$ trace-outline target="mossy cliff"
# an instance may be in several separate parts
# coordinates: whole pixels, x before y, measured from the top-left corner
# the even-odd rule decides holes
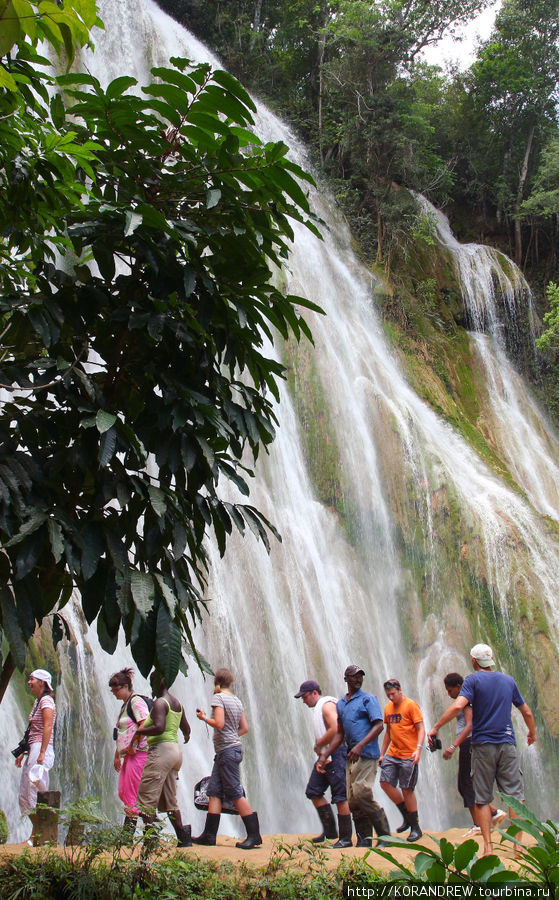
[[[543,756],[555,758],[559,749],[559,704],[556,687],[559,680],[558,637],[544,581],[535,570],[526,536],[513,521],[505,521],[499,534],[495,534],[427,455],[415,469],[410,463],[406,428],[386,403],[379,402],[373,415],[381,482],[394,521],[394,538],[402,572],[398,601],[402,635],[413,669],[427,673],[432,707],[436,715],[444,709],[446,697],[441,690],[443,672],[436,662],[426,663],[438,641],[456,657],[455,665],[462,667],[472,644],[483,639],[492,645],[501,666],[515,677],[537,717]],[[500,452],[500,446],[493,433],[488,388],[479,355],[466,327],[467,319],[451,253],[427,234],[392,262],[391,276],[376,271],[374,293],[391,347],[415,392],[464,439],[484,465],[530,509],[529,503]],[[361,552],[355,521],[355,509],[348,492],[328,390],[310,347],[289,347],[287,353],[289,383],[301,425],[301,433],[310,473],[318,499],[337,512],[350,541]],[[552,546],[559,549],[559,535],[556,523],[531,512]],[[514,281],[513,270],[503,273]],[[552,778],[559,784],[559,771]],[[523,332],[519,324],[515,338]]]

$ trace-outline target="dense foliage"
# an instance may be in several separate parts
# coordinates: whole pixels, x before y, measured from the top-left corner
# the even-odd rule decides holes
[[[223,554],[231,529],[250,530],[267,544],[270,524],[253,506],[221,498],[227,482],[247,496],[250,459],[272,441],[281,367],[264,344],[273,333],[311,336],[297,306],[312,304],[284,293],[271,283],[271,273],[288,255],[292,218],[310,223],[308,201],[300,185],[309,178],[286,158],[287,147],[281,143],[264,145],[251,131],[253,102],[233,76],[180,58],[152,71],[154,81],[139,92],[133,78],[120,76],[105,89],[90,74],[53,75],[35,47],[40,36],[68,51],[85,42],[96,15],[94,0],[57,5],[16,0],[0,6],[1,65],[0,112],[0,293],[2,415],[0,425],[0,626],[11,650],[3,674],[25,663],[25,646],[36,626],[52,611],[55,642],[66,625],[58,613],[77,587],[88,623],[96,620],[101,647],[112,653],[121,627],[143,675],[156,663],[170,685],[184,663],[183,650],[195,653],[190,628],[201,616],[206,559],[204,537],[213,531]]]
[[[337,900],[347,886],[359,891],[372,887],[384,878],[371,868],[362,857],[344,858],[335,870],[327,865],[327,852],[304,840],[292,845],[278,841],[264,866],[199,858],[193,849],[175,852],[175,841],[166,841],[155,854],[147,857],[124,847],[114,828],[89,837],[87,845],[73,848],[65,856],[50,850],[36,854],[24,853],[0,864],[0,894],[4,900],[51,900],[56,897],[77,897],[87,900],[148,900],[161,896],[169,900],[190,900],[194,897],[209,900],[241,900],[265,897],[269,900]]]

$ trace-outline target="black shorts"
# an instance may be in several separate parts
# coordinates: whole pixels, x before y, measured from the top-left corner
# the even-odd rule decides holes
[[[457,782],[458,790],[463,799],[464,807],[469,809],[475,805],[475,797],[471,773],[471,740],[466,740],[459,747],[458,772],[458,780]]]
[[[347,752],[347,748],[344,743],[332,755],[332,762],[325,766],[325,773],[319,773],[314,764],[306,789],[306,796],[310,799],[321,798],[330,786],[331,792],[331,801],[336,804],[346,800],[346,779],[345,768]]]

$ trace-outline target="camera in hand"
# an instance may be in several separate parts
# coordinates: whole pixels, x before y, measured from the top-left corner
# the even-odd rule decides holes
[[[433,752],[442,749],[442,743],[439,737],[435,737],[429,740],[428,746],[430,751]]]

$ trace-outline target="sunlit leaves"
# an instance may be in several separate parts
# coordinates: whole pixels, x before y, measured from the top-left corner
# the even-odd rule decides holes
[[[143,675],[155,661],[172,683],[187,647],[195,654],[191,626],[201,619],[207,567],[205,539],[214,533],[221,554],[233,529],[252,534],[269,549],[269,534],[280,536],[256,508],[240,502],[250,493],[246,451],[255,455],[273,439],[281,364],[265,353],[263,336],[311,335],[299,306],[311,314],[318,309],[305,299],[287,296],[271,283],[271,270],[287,257],[294,218],[314,230],[304,186],[311,179],[288,159],[285,144],[264,144],[249,129],[255,104],[232,76],[179,58],[153,71],[154,81],[137,97],[134,78],[118,77],[105,89],[89,74],[41,75],[35,51],[24,43],[8,69],[34,86],[33,94],[0,99],[13,115],[0,117],[0,222],[0,307],[6,351],[0,360],[0,382],[12,390],[0,422],[0,536],[7,551],[2,558],[13,599],[5,595],[0,622],[20,665],[30,627],[79,589],[87,622],[95,622],[101,647],[113,653],[121,629]],[[219,494],[228,482],[235,496],[225,503]],[[69,260],[59,269],[55,251]]]
[[[89,33],[94,24],[102,25],[98,18],[95,0],[65,0],[64,5],[46,0],[11,0],[0,7],[0,57],[10,52],[15,45],[22,43],[27,39],[34,43],[38,40],[46,40],[58,50],[64,48],[70,65],[73,60],[76,46],[87,44]]]

